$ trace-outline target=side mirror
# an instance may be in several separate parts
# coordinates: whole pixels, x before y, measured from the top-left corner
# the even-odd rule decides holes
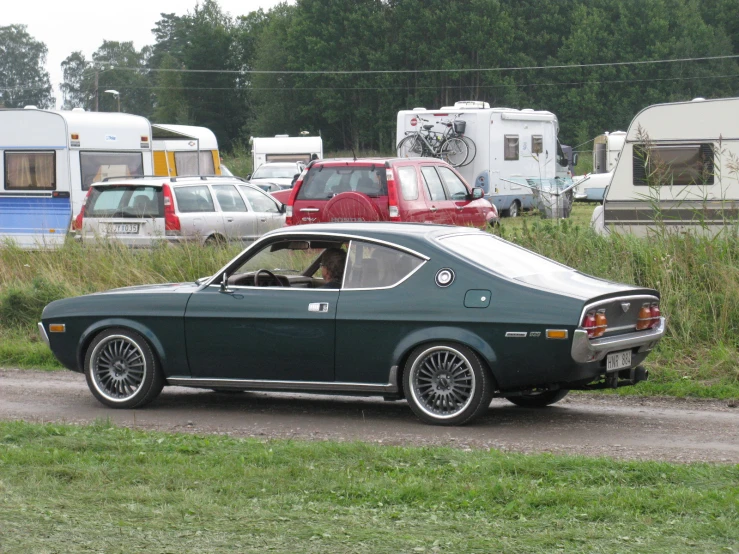
[[[286,213],[286,208],[288,207],[284,204],[280,204],[279,207],[279,213]]]
[[[247,174],[245,178],[246,178],[247,181],[251,179],[252,174]]]
[[[573,159],[572,163],[574,167],[575,166],[578,164],[578,153],[573,153]]]
[[[476,187],[472,189],[470,196],[470,200],[475,200],[480,199],[484,197],[484,192],[483,188],[479,187]]]

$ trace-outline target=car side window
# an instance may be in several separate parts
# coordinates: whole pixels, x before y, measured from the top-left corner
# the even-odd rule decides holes
[[[469,192],[466,186],[454,172],[447,167],[439,166],[438,170],[444,182],[452,200],[466,200]]]
[[[358,289],[391,287],[403,280],[424,262],[423,260],[411,254],[392,248],[362,241],[352,241],[348,253],[344,284],[343,289]]]
[[[215,206],[209,188],[205,185],[201,186],[175,187],[174,190],[178,208],[180,212],[186,213],[199,212],[215,212]]]
[[[437,201],[446,200],[446,195],[442,183],[434,167],[430,166],[423,166],[421,170],[429,195],[430,200]]]
[[[244,212],[248,211],[246,205],[236,189],[233,185],[219,185],[213,187],[218,204],[219,204],[222,212]]]
[[[279,213],[279,206],[276,201],[265,194],[249,187],[245,186],[241,186],[240,189],[251,205],[252,209],[256,212],[273,213]]]
[[[419,194],[418,189],[418,183],[416,169],[414,166],[405,166],[397,169],[401,187],[402,199],[410,201],[418,199]]]

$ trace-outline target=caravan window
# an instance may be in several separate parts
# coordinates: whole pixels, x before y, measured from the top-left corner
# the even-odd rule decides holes
[[[505,135],[504,140],[504,160],[519,160],[519,139],[518,135]]]
[[[198,173],[198,151],[174,152],[176,172],[178,176],[196,175],[215,175],[213,156],[210,150],[200,151],[200,172]]]
[[[144,175],[143,166],[143,158],[141,152],[80,152],[81,182],[83,190],[87,190],[93,182],[99,182],[106,178],[119,177],[141,176]]]
[[[647,148],[643,145],[634,145],[633,152],[633,173],[634,185],[641,186],[651,185],[660,186],[714,185],[714,147],[712,143],[697,144],[665,145],[657,144]]]
[[[532,154],[539,154],[543,153],[543,137],[540,135],[532,135]]]
[[[5,190],[54,190],[56,186],[55,152],[5,152]]]

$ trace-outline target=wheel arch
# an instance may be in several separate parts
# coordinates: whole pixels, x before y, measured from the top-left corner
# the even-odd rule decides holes
[[[448,326],[439,326],[415,331],[402,339],[396,346],[393,353],[393,364],[399,368],[396,376],[399,396],[406,397],[403,388],[403,377],[406,364],[411,353],[419,346],[439,342],[451,342],[458,343],[469,348],[474,352],[489,371],[497,387],[499,380],[493,368],[497,366],[497,356],[490,344],[477,334],[466,329]]]
[[[148,343],[157,359],[165,375],[166,356],[164,348],[162,344],[153,332],[145,325],[137,321],[125,318],[109,318],[97,321],[88,327],[81,335],[77,352],[77,360],[80,370],[84,372],[84,365],[86,353],[95,337],[102,332],[112,328],[122,328],[135,332],[143,337]]]

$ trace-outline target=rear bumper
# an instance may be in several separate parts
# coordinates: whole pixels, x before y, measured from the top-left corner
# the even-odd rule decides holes
[[[661,317],[658,327],[651,329],[613,337],[606,337],[598,339],[589,339],[587,333],[584,329],[576,329],[574,333],[571,354],[574,361],[580,363],[590,363],[602,360],[608,353],[637,348],[636,353],[646,353],[653,349],[665,334],[666,326],[665,318]]]

